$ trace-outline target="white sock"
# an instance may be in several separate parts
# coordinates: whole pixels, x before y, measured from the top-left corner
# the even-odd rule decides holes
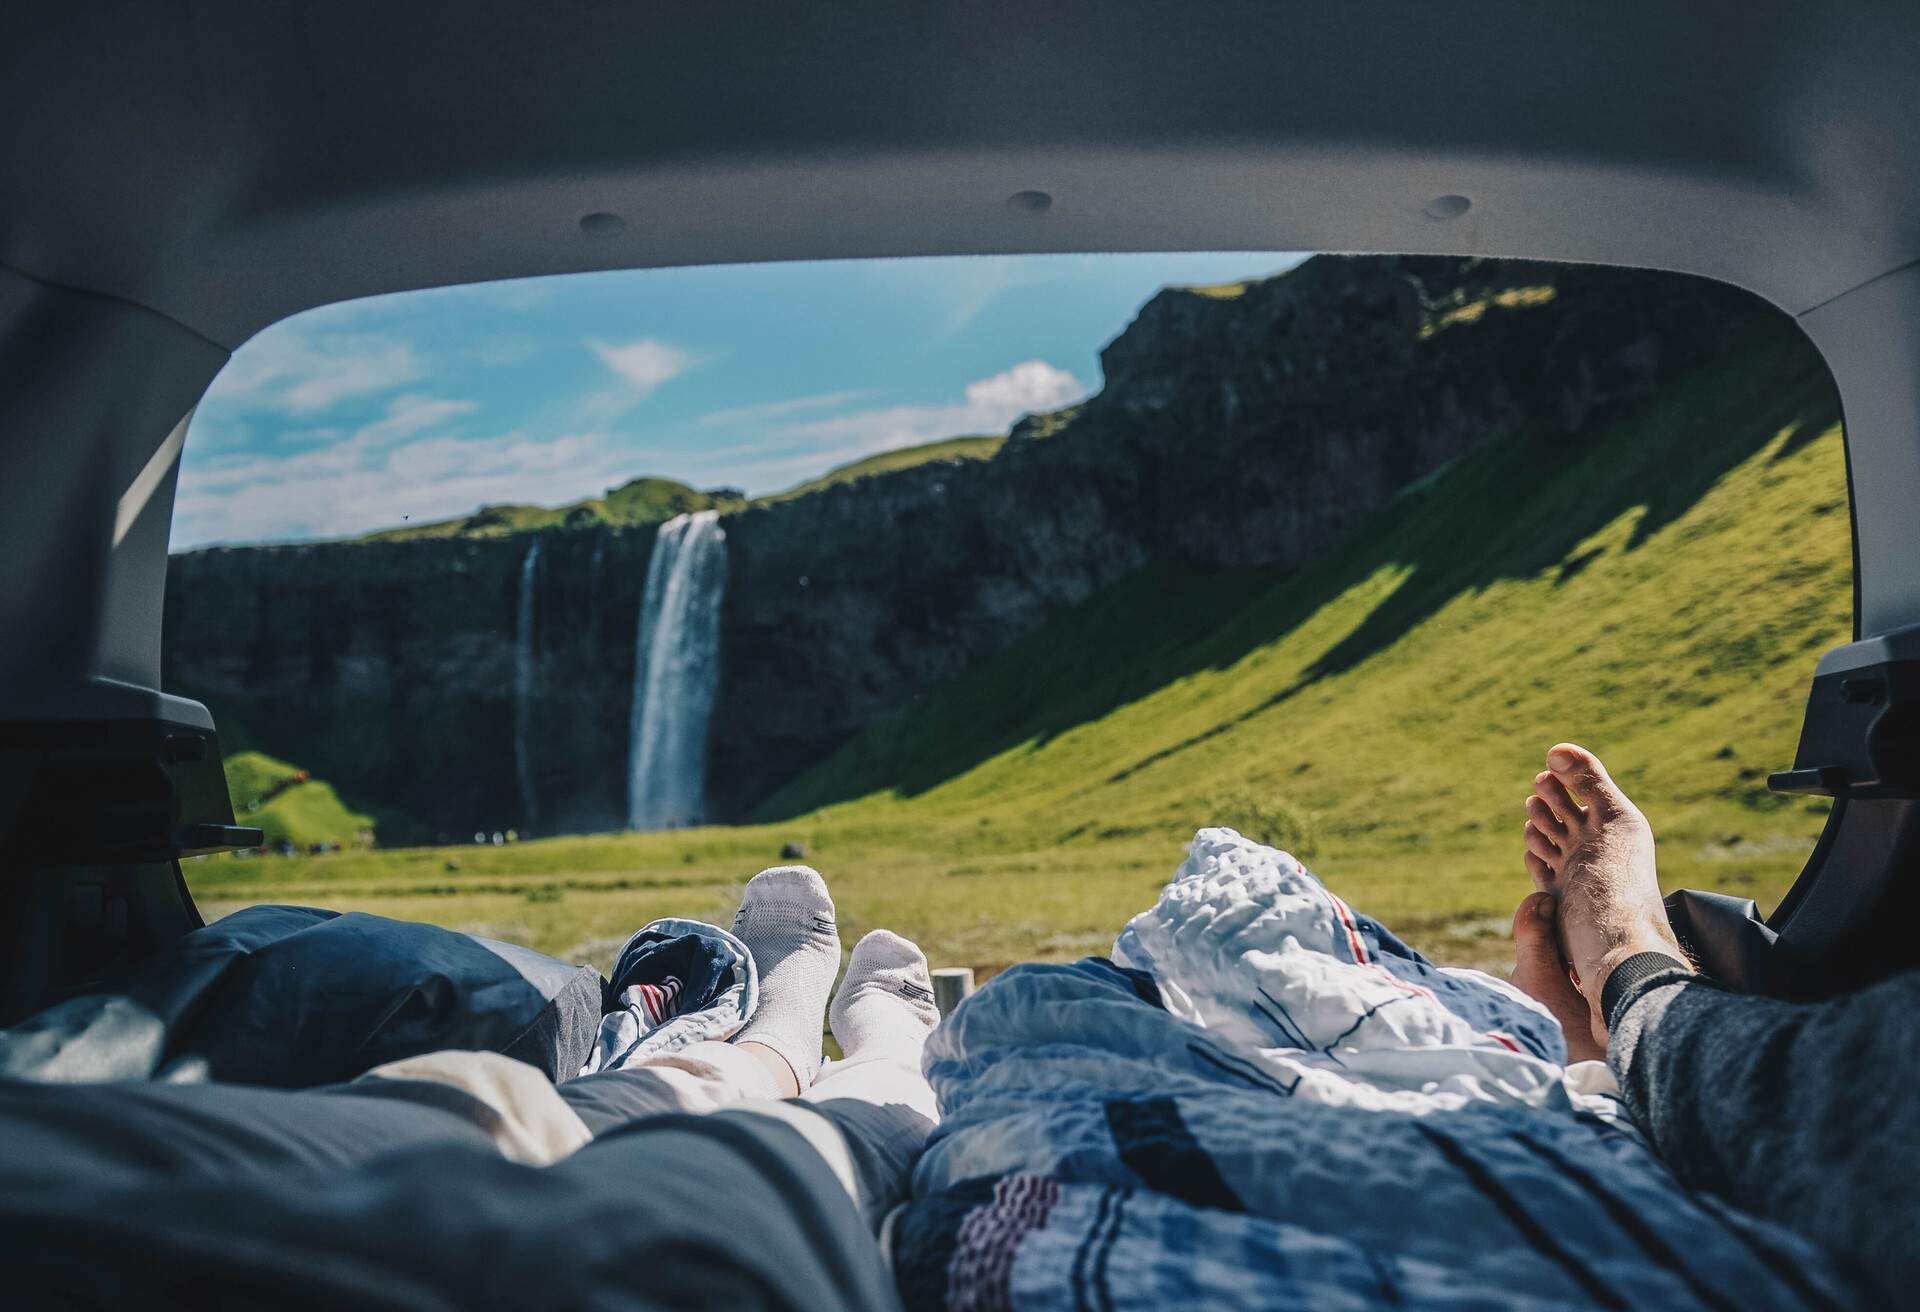
[[[808,866],[790,866],[767,869],[749,882],[732,928],[753,955],[759,973],[760,999],[753,1017],[733,1040],[761,1043],[777,1052],[792,1068],[800,1090],[808,1088],[819,1068],[824,1012],[840,962],[841,946],[836,927],[834,906],[823,879]]]
[[[860,1055],[863,1049],[921,1044],[939,1022],[926,956],[916,944],[886,930],[874,930],[863,937],[855,946],[843,981],[830,1009],[832,1031],[848,1060]]]

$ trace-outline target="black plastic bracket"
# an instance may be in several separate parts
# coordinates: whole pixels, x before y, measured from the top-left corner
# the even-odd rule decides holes
[[[1908,629],[1840,647],[1823,658],[1814,677],[1793,769],[1771,774],[1767,784],[1774,792],[1869,799],[1920,799],[1920,629]]]
[[[261,830],[236,825],[215,732],[208,727],[159,719],[0,722],[0,851],[11,865],[34,867],[93,866],[170,861],[183,857],[261,845]]]

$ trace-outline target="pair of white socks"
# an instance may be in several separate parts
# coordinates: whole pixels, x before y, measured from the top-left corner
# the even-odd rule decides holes
[[[856,944],[838,994],[832,992],[841,952],[832,899],[822,878],[808,866],[788,866],[766,870],[749,882],[733,928],[753,955],[759,971],[761,998],[752,1020],[735,1036],[735,1042],[753,1041],[776,1051],[792,1069],[801,1090],[810,1086],[819,1070],[821,1022],[824,1012],[844,1055],[851,1060],[870,1045],[922,1041],[938,1022],[926,957],[914,943],[886,930],[871,931]]]

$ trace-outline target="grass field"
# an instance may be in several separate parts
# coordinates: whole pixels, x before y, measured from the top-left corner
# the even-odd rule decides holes
[[[924,693],[769,800],[753,826],[303,858],[205,859],[188,865],[189,881],[210,916],[259,899],[318,903],[475,929],[604,966],[627,931],[663,912],[727,920],[746,879],[796,839],[834,886],[847,939],[882,924],[921,940],[936,963],[982,968],[1107,950],[1124,919],[1150,902],[1196,826],[1223,819],[1295,847],[1337,890],[1443,961],[1503,967],[1509,912],[1528,886],[1520,862],[1522,801],[1548,744],[1563,736],[1599,749],[1653,819],[1664,882],[1776,900],[1795,876],[1821,826],[1826,804],[1768,794],[1763,775],[1791,762],[1807,683],[1818,654],[1850,636],[1850,555],[1843,453],[1828,381],[1796,372],[1801,356],[1758,347],[1674,387],[1652,407],[1570,444],[1509,437],[1408,490],[1344,550],[1295,578],[1150,571],[1095,598],[956,682]]]
[[[226,757],[223,763],[227,784],[239,824],[260,828],[269,847],[289,842],[303,848],[315,843],[351,846],[374,828],[373,818],[349,809],[327,782],[306,778],[300,767],[256,751],[242,751]]]

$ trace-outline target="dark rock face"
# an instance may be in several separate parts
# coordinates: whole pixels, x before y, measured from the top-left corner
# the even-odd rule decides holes
[[[939,461],[728,514],[729,580],[722,624],[722,671],[709,752],[709,798],[716,817],[734,819],[884,711],[1158,557],[1204,567],[1303,566],[1406,486],[1485,441],[1524,440],[1551,446],[1757,331],[1798,331],[1750,296],[1714,284],[1652,273],[1460,259],[1324,257],[1240,290],[1163,290],[1102,354],[1105,390],[1071,412],[1025,420],[992,461]],[[357,797],[414,815],[436,834],[515,826],[543,833],[623,822],[635,630],[652,529],[546,533],[535,603],[534,816],[519,815],[512,746],[516,589],[529,539],[208,550],[174,559],[167,602],[169,686],[209,701],[230,745],[236,738],[298,761]]]
[[[728,520],[731,572],[722,629],[723,672],[710,747],[710,789],[719,814],[738,814],[916,688],[956,675],[974,658],[1041,624],[1053,607],[1072,605],[1145,563],[1140,539],[1116,528],[1091,485],[1053,481],[1049,470],[1010,474],[996,462],[940,462],[823,490],[794,501],[752,508]]]
[[[167,684],[207,701],[218,717],[224,749],[251,746],[293,759],[355,798],[400,814],[398,821],[381,816],[383,840],[451,838],[512,827],[540,833],[620,827],[626,816],[626,758],[638,610],[653,539],[650,529],[545,534],[535,572],[530,760],[538,805],[525,815],[518,796],[514,753],[517,602],[522,568],[532,538],[212,549],[175,556],[169,570],[164,670]]]

